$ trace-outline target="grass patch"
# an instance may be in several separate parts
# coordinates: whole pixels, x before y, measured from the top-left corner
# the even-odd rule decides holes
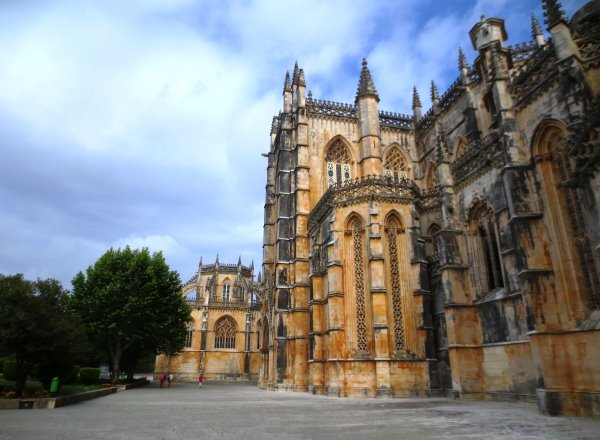
[[[28,379],[26,385],[23,397],[51,397],[50,393],[47,392],[39,381],[32,379]],[[55,395],[61,396],[96,390],[104,387],[100,385],[65,384],[60,388],[60,392]],[[0,377],[0,398],[14,397],[15,381],[10,381]]]

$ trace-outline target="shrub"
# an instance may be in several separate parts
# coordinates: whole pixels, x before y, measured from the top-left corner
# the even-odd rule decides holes
[[[63,378],[63,383],[72,383],[76,382],[80,372],[81,368],[79,365],[74,365],[71,369],[69,373],[65,375],[64,380]]]
[[[17,378],[17,362],[13,360],[6,360],[3,366],[4,378],[7,380],[15,381]]]
[[[86,367],[80,369],[79,373],[81,382],[86,385],[91,385],[97,383],[100,373],[100,368],[92,368]]]

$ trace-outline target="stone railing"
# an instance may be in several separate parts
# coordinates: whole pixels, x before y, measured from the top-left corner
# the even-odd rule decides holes
[[[381,126],[393,127],[405,129],[412,129],[413,123],[413,119],[410,115],[381,111],[379,114],[379,121]]]
[[[342,184],[337,184],[330,187],[316,205],[309,215],[308,222],[308,228],[311,232],[334,207],[342,207],[372,200],[382,200],[391,201],[397,203],[409,203],[417,198],[419,194],[419,189],[412,180],[402,179],[396,182],[392,178],[384,176],[369,175],[364,177],[351,180]]]
[[[442,112],[446,110],[461,96],[465,89],[462,83],[461,78],[457,78],[442,95],[440,99],[440,111]]]
[[[356,106],[354,105],[335,102],[315,99],[314,100],[310,94],[306,101],[306,109],[308,114],[328,116],[343,118],[356,118]]]
[[[440,196],[441,196],[441,187],[442,186],[438,185],[433,187],[425,189],[421,191],[419,196],[418,205],[421,210],[426,210],[439,208],[442,203]]]
[[[453,175],[455,183],[459,183],[487,167],[496,165],[500,162],[504,162],[504,155],[500,145],[498,133],[494,132],[477,142],[466,150],[464,154],[456,159],[450,166],[451,171]]]
[[[507,47],[510,51],[513,62],[523,61],[530,58],[538,49],[537,43],[534,41],[530,41],[532,42],[520,43]]]

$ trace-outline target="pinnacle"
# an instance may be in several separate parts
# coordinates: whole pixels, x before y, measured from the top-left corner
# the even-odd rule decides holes
[[[539,35],[543,35],[543,33],[539,23],[537,19],[533,13],[531,15],[531,28],[533,39],[534,39]]]
[[[459,55],[458,59],[459,63],[459,70],[466,68],[468,69],[469,66],[465,55],[461,47],[459,47]]]
[[[285,92],[289,92],[291,91],[291,87],[289,71],[286,71],[286,74],[284,84],[284,94]]]
[[[367,60],[363,58],[362,64],[362,68],[356,97],[357,99],[364,96],[374,96],[379,103],[378,94],[369,70],[367,66]]]
[[[299,84],[298,83],[298,76],[299,72],[298,63],[296,60],[293,72],[292,80],[292,84],[295,85]]]
[[[432,102],[439,99],[439,94],[435,83],[432,79],[431,84],[431,98]]]
[[[422,108],[422,106],[418,92],[416,88],[416,86],[413,87],[412,106],[413,111],[416,108]]]
[[[300,69],[299,71],[298,80],[297,84],[300,86],[306,86],[305,78],[303,69]]]
[[[562,21],[565,21],[565,15],[561,3],[555,0],[543,0],[544,17],[546,17],[545,22],[548,27],[552,27]]]

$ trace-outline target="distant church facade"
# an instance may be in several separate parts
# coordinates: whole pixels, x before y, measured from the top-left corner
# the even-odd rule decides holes
[[[273,120],[267,172],[260,313],[257,317],[257,365],[259,387],[338,396],[422,396],[441,395],[480,399],[519,399],[538,402],[540,410],[549,414],[600,414],[600,142],[600,1],[591,1],[568,21],[559,2],[545,0],[544,7],[549,38],[545,38],[536,19],[532,17],[532,41],[509,47],[503,19],[483,18],[468,32],[477,56],[471,65],[459,49],[457,80],[441,95],[432,81],[430,109],[424,112],[418,92],[414,90],[412,116],[380,111],[379,96],[365,60],[353,105],[315,99],[308,90],[303,70],[297,67],[285,78],[282,111]],[[208,328],[213,329],[219,312],[211,315]]]
[[[221,264],[218,257],[213,264],[203,264],[201,258],[197,273],[183,286],[182,294],[192,308],[192,313],[184,349],[178,356],[172,357],[161,355],[157,356],[154,375],[158,377],[162,371],[173,373],[175,381],[196,381],[201,372],[208,382],[213,380],[222,381],[257,380],[258,376],[260,357],[258,349],[256,323],[260,308],[260,302],[254,284],[254,266],[242,266],[241,257],[237,264]]]

